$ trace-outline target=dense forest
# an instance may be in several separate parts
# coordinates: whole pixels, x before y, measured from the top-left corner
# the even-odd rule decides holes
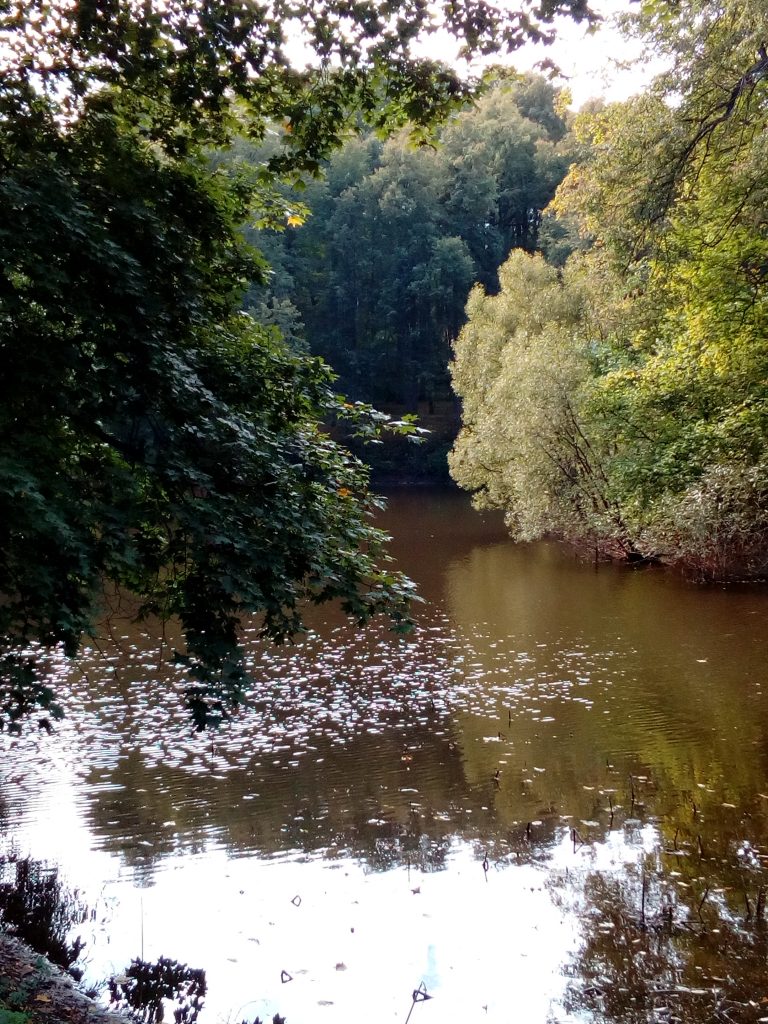
[[[347,137],[366,127],[387,133],[407,126],[422,142],[475,92],[476,82],[414,52],[419,41],[440,27],[470,53],[506,52],[548,34],[557,13],[590,18],[584,0],[564,0],[512,10],[481,3],[424,5],[418,0],[350,4],[331,0],[253,4],[246,0],[81,0],[77,3],[11,0],[0,6],[0,201],[0,594],[0,724],[14,725],[36,705],[57,710],[38,666],[42,652],[57,647],[74,656],[84,633],[94,635],[108,589],[116,587],[137,596],[136,615],[180,620],[190,685],[183,695],[199,728],[218,719],[241,698],[246,680],[240,641],[243,616],[260,615],[263,639],[282,643],[302,630],[303,606],[335,599],[356,624],[384,612],[398,628],[407,626],[412,585],[388,563],[366,467],[326,431],[330,421],[343,419],[352,432],[373,437],[384,428],[412,432],[409,422],[390,423],[361,405],[339,399],[331,374],[321,362],[287,346],[272,323],[242,314],[244,287],[265,277],[266,263],[238,229],[249,217],[263,225],[296,220],[283,190],[313,176]],[[278,142],[266,163],[234,173],[211,164],[210,156],[241,136],[260,146],[276,127]],[[311,60],[302,70],[293,65],[288,51],[299,42]]]
[[[294,211],[295,226],[246,230],[247,237],[264,253],[271,268],[267,279],[248,288],[244,306],[261,322],[274,323],[294,348],[321,356],[338,375],[337,388],[347,396],[397,415],[418,413],[425,433],[419,449],[392,435],[381,446],[361,448],[347,434],[345,438],[373,468],[376,481],[448,481],[447,454],[460,426],[460,406],[452,391],[449,370],[453,342],[464,322],[467,295],[477,281],[492,294],[499,289],[498,270],[512,248],[532,252],[541,248],[556,261],[573,248],[572,238],[543,213],[581,145],[569,130],[568,96],[543,78],[494,68],[486,74],[480,97],[451,116],[428,145],[416,146],[406,130],[385,141],[371,131],[349,140],[327,162],[320,177],[305,183],[301,192],[285,191],[285,201]],[[239,141],[225,159],[229,166],[260,166],[277,143],[276,138],[258,148]]]
[[[341,391],[391,411],[419,412],[432,433],[421,451],[394,442],[365,457],[390,479],[439,478],[459,424],[448,378],[461,402],[461,431],[449,459],[451,475],[484,506],[502,508],[515,538],[562,537],[602,557],[679,563],[694,578],[762,577],[768,570],[768,346],[766,313],[768,252],[765,129],[768,26],[764,4],[746,14],[740,4],[697,0],[680,9],[650,0],[623,22],[667,68],[646,92],[623,104],[592,103],[576,117],[567,109],[567,99],[542,78],[490,71],[481,98],[447,119],[434,146],[414,147],[403,134],[382,143],[373,132],[348,142],[328,160],[324,175],[303,193],[305,226],[253,236],[273,267],[271,277],[247,293],[247,308],[279,325],[294,345],[307,347],[334,367]],[[236,157],[258,161],[265,158],[252,148]]]
[[[492,292],[498,290],[498,269],[512,249],[537,250],[543,213],[573,159],[575,145],[567,130],[566,112],[557,91],[542,77],[499,72],[478,101],[455,115],[441,128],[433,145],[414,146],[406,132],[384,141],[371,132],[350,140],[330,158],[321,178],[313,181],[298,195],[308,216],[303,226],[281,231],[248,231],[249,236],[265,254],[272,270],[265,284],[249,288],[245,305],[261,319],[272,319],[294,344],[302,344],[324,358],[339,375],[339,388],[355,398],[385,406],[392,404],[411,410],[452,398],[448,369],[452,342],[464,322],[467,294],[476,281]],[[239,145],[233,159],[253,163],[266,160],[270,149]]]

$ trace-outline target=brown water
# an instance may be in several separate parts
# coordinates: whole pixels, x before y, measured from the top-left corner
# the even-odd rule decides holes
[[[760,588],[698,589],[667,573],[587,566],[553,545],[514,546],[496,517],[481,518],[460,495],[420,493],[393,494],[385,520],[399,564],[416,580],[425,599],[415,635],[402,642],[381,626],[360,634],[327,616],[301,644],[281,649],[250,648],[257,685],[250,707],[215,738],[192,736],[174,695],[180,682],[162,659],[162,644],[114,614],[107,625],[117,642],[86,654],[75,672],[54,665],[67,692],[68,719],[55,734],[1,740],[0,782],[7,833],[23,851],[53,859],[99,910],[86,935],[89,978],[121,970],[133,956],[170,956],[208,970],[209,992],[202,1024],[283,1013],[291,1024],[393,1021],[427,1024],[431,1021],[757,1021],[768,1018],[768,930],[760,914],[768,857],[768,721],[764,680],[768,656],[768,592]],[[412,1006],[412,992],[422,981],[433,998]]]

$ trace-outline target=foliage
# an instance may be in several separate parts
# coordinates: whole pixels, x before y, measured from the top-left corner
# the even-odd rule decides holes
[[[379,404],[395,404],[415,411],[419,402],[431,407],[450,398],[447,370],[451,342],[463,323],[465,298],[476,279],[494,292],[498,287],[498,269],[512,247],[536,249],[542,212],[566,171],[573,147],[564,118],[558,110],[558,92],[542,78],[496,73],[488,77],[477,103],[456,113],[438,133],[438,147],[414,148],[405,132],[383,143],[374,135],[348,141],[328,162],[326,180],[311,184],[300,196],[311,216],[298,230],[262,231],[248,236],[267,253],[273,270],[266,283],[249,289],[247,307],[289,306],[300,313],[307,345],[338,369],[343,387],[355,396]],[[268,157],[270,144],[249,151],[240,143],[231,158],[249,163]],[[296,194],[285,193],[285,203],[296,203]]]
[[[0,1024],[29,1024],[31,1017],[27,1013],[10,1009],[3,1005],[2,999],[0,1001]]]
[[[105,579],[139,593],[142,614],[179,615],[186,637],[185,659],[196,679],[188,698],[197,727],[219,719],[242,694],[243,673],[237,634],[243,615],[261,614],[265,638],[281,641],[301,630],[300,602],[338,599],[356,622],[384,610],[402,625],[412,593],[409,582],[389,571],[369,515],[376,506],[363,467],[329,439],[319,424],[351,411],[336,397],[328,368],[289,350],[274,329],[238,312],[246,282],[264,278],[265,261],[243,241],[237,227],[249,217],[261,224],[295,223],[302,216],[275,186],[278,171],[299,182],[302,173],[312,173],[361,118],[380,130],[411,121],[422,134],[474,88],[443,66],[412,57],[413,42],[442,23],[481,53],[543,35],[557,12],[588,16],[583,0],[551,0],[533,12],[444,3],[439,16],[419,0],[352,5],[334,0],[254,5],[244,0],[82,1],[76,4],[10,0],[0,7],[0,43],[4,64],[0,95],[0,320],[0,439],[0,625],[4,663],[0,697],[6,723],[33,702],[51,702],[50,692],[25,675],[34,642],[75,654],[81,635],[94,627]],[[260,142],[276,124],[281,134],[270,159],[242,174],[211,164],[209,148],[226,145],[236,132]],[[287,46],[303,40],[314,62],[302,71],[289,65]],[[260,310],[268,324],[291,325],[291,309]],[[357,409],[355,423],[370,433],[382,423]]]
[[[501,290],[497,296],[488,296],[481,287],[474,291],[467,306],[468,322],[456,342],[452,370],[454,387],[463,401],[463,429],[448,460],[453,478],[463,487],[474,492],[480,507],[503,507],[511,534],[518,540],[531,540],[553,532],[571,540],[614,545],[627,555],[634,547],[612,494],[601,456],[591,439],[592,429],[581,411],[594,369],[594,356],[585,333],[588,311],[582,283],[576,273],[562,277],[540,257],[514,251],[500,271]]]
[[[651,91],[627,103],[589,112],[576,125],[588,149],[559,190],[554,208],[594,244],[590,251],[572,256],[559,287],[565,292],[581,279],[583,313],[566,347],[571,363],[588,356],[588,371],[566,388],[584,439],[590,453],[589,477],[599,464],[600,498],[611,511],[607,517],[585,503],[569,525],[547,496],[571,492],[573,464],[563,461],[545,480],[527,480],[526,503],[540,506],[535,533],[551,532],[598,541],[605,551],[665,557],[701,578],[764,575],[768,568],[765,522],[768,424],[766,331],[768,240],[765,229],[766,194],[764,116],[766,100],[765,23],[744,18],[742,5],[698,2],[683,10],[660,1],[643,3],[636,26],[673,59],[673,71],[659,79]],[[506,439],[478,441],[470,419],[457,451],[477,452],[483,442],[491,446],[497,464],[508,458],[511,437],[528,436],[536,416],[551,416],[551,398],[541,391],[531,397],[535,409],[516,409]],[[551,460],[547,436],[537,425],[533,431],[535,460]],[[490,493],[493,485],[475,470],[465,481]],[[535,310],[548,298],[545,286],[539,283],[529,301]],[[541,346],[553,345],[557,324],[549,322]],[[521,498],[498,495],[498,504],[514,509]],[[488,387],[501,385],[490,369]]]
[[[133,960],[122,976],[110,978],[109,982],[110,1004],[119,1010],[127,1011],[132,1019],[143,1024],[153,1024],[162,1020],[164,1015],[164,1001],[175,1002],[174,1017],[176,1024],[195,1024],[202,1008],[207,986],[205,970],[193,968],[166,957],[160,957],[156,962],[149,962],[138,959]]]

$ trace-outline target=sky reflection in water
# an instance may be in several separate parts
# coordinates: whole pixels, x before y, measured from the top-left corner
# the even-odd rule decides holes
[[[738,1020],[760,1020],[764,933],[756,913],[766,856],[766,709],[763,685],[768,637],[763,589],[699,590],[664,574],[595,570],[551,546],[516,547],[505,540],[499,520],[478,517],[455,495],[394,495],[385,525],[395,536],[395,553],[427,598],[417,633],[404,644],[379,626],[362,636],[326,615],[300,646],[252,652],[258,687],[251,708],[215,738],[191,735],[173,693],[180,682],[160,659],[159,644],[115,616],[120,646],[85,655],[69,679],[68,718],[56,734],[3,743],[2,781],[11,833],[22,850],[59,861],[68,880],[99,905],[100,919],[87,939],[91,978],[122,969],[133,956],[172,956],[209,972],[208,1022],[282,1012],[290,1023],[406,1020],[414,988],[423,980],[433,999],[414,1007],[411,1021],[538,1020],[711,1020],[738,1001]]]

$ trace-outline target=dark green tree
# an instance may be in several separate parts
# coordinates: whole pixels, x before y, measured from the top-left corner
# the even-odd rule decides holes
[[[566,171],[574,147],[553,86],[538,76],[521,77],[495,69],[487,78],[484,93],[474,105],[458,110],[440,132],[436,147],[414,148],[404,133],[383,143],[373,135],[348,141],[328,162],[326,179],[297,194],[285,191],[285,202],[303,201],[312,213],[299,230],[261,232],[251,236],[268,254],[274,270],[266,285],[253,288],[253,302],[290,301],[299,310],[308,346],[338,369],[343,387],[360,399],[414,409],[418,403],[451,400],[447,371],[451,342],[464,322],[464,308],[471,283],[479,279],[491,291],[498,289],[498,269],[511,248],[536,249],[542,213]],[[250,153],[250,161],[266,160],[267,147]]]
[[[532,253],[537,248],[543,210],[551,200],[572,159],[573,147],[570,138],[564,142],[568,125],[557,109],[557,92],[542,78],[527,76],[521,80],[502,77],[495,81],[475,109],[467,110],[451,120],[442,134],[443,149],[444,201],[447,215],[455,233],[465,240],[477,268],[477,281],[492,293],[498,289],[498,270],[512,249],[520,248]]]

